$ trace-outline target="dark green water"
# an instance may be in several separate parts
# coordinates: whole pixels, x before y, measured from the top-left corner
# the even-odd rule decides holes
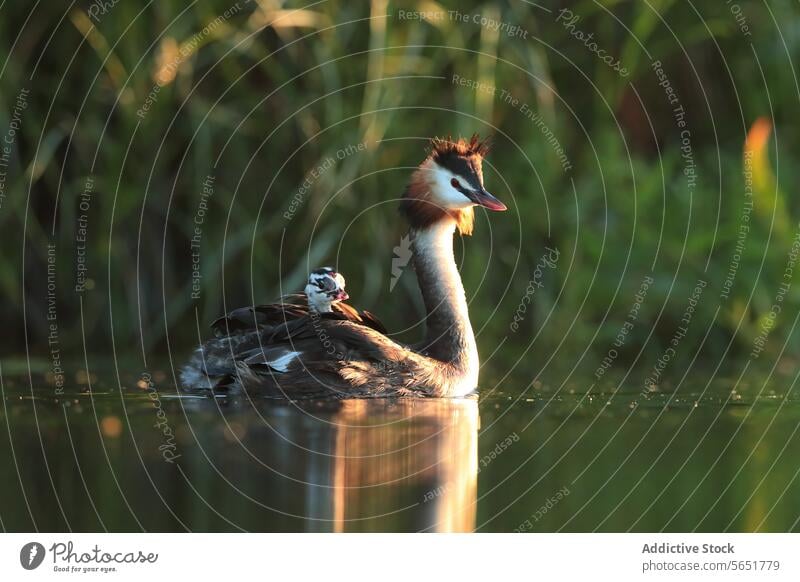
[[[387,400],[278,404],[241,398],[212,399],[178,396],[165,375],[154,373],[152,386],[133,375],[119,385],[102,379],[79,377],[58,396],[45,379],[4,376],[0,429],[0,517],[4,530],[142,531],[416,531],[420,530],[537,531],[798,531],[800,514],[800,430],[800,393],[794,388],[735,392],[723,381],[679,395],[592,391],[542,388],[522,398],[496,392],[476,400]]]

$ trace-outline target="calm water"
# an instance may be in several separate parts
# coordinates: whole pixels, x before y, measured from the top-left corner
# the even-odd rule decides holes
[[[179,396],[163,373],[151,377],[131,376],[123,381],[123,390],[114,382],[79,375],[61,396],[46,381],[5,375],[0,420],[0,492],[0,519],[5,530],[248,531],[647,531],[732,530],[797,531],[800,512],[799,450],[800,392],[765,389],[759,397],[733,392],[725,381],[676,398],[665,394],[587,392],[579,386],[559,391],[545,387],[521,398],[498,393],[466,400],[385,400],[278,404],[241,398],[211,399]]]

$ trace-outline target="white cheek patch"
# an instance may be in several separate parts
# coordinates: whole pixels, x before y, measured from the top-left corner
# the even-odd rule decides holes
[[[434,177],[432,185],[433,189],[434,197],[433,201],[447,208],[461,209],[470,207],[474,205],[472,201],[452,186],[451,181],[454,177],[464,189],[469,189],[469,186],[461,179],[448,170],[438,167],[434,171]]]
[[[332,299],[313,285],[309,284],[305,289],[309,306],[312,309],[320,313],[328,313],[332,311],[331,307],[333,303]]]

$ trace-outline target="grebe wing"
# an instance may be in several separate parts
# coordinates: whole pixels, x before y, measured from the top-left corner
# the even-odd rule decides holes
[[[287,346],[297,355],[298,365],[314,366],[326,361],[366,361],[375,362],[398,361],[405,359],[409,352],[408,348],[392,340],[382,333],[367,325],[347,319],[340,314],[327,313],[316,316],[309,316],[292,321],[277,327],[268,334],[262,334],[265,353],[271,350],[274,346]],[[271,354],[265,357],[264,363],[270,361]],[[255,355],[255,350],[248,355]]]
[[[295,294],[286,296],[278,303],[242,307],[234,310],[212,322],[211,327],[217,337],[254,331],[277,326],[289,321],[308,315],[307,299],[305,294]]]

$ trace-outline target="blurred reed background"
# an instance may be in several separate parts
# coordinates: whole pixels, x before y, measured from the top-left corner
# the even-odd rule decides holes
[[[390,292],[395,246],[402,255],[404,229],[395,208],[411,167],[422,161],[425,136],[480,133],[495,136],[485,173],[487,186],[512,209],[504,215],[479,214],[474,237],[456,245],[484,357],[506,338],[489,363],[498,377],[522,357],[514,373],[526,381],[551,357],[591,375],[614,341],[645,275],[654,282],[615,366],[638,360],[643,376],[673,337],[698,278],[708,283],[675,359],[730,365],[749,354],[779,290],[800,211],[796,195],[798,83],[794,66],[799,50],[798,4],[789,1],[728,3],[643,2],[457,2],[283,2],[268,0],[133,3],[123,0],[116,3],[5,3],[0,10],[0,131],[10,127],[21,91],[24,104],[10,154],[0,214],[3,236],[0,276],[6,369],[29,348],[33,363],[48,370],[47,343],[53,322],[64,357],[83,361],[84,334],[88,353],[121,357],[164,357],[167,344],[177,364],[197,340],[196,313],[203,327],[225,309],[299,290],[310,267],[334,263],[346,276],[353,301],[378,313],[392,329],[402,329],[422,315],[414,275],[406,268]],[[765,349],[773,362],[791,333],[784,359],[800,346],[794,326],[800,298],[795,280]],[[695,176],[688,176],[674,113],[652,64],[659,60],[686,113]],[[752,169],[754,210],[729,297],[721,299],[742,224],[746,169]],[[547,245],[561,252],[556,268],[547,269],[515,332],[509,329]],[[628,70],[623,77],[574,34],[585,31]],[[198,216],[203,221],[196,262],[202,291],[193,299],[192,241]],[[444,12],[450,9],[469,18],[401,19],[400,11]],[[76,293],[79,257],[85,233],[85,289]],[[48,243],[55,278],[56,302],[48,299]],[[551,130],[569,160],[567,169],[542,126]],[[471,19],[476,14],[509,26],[496,28]],[[569,28],[562,7],[581,17]],[[416,339],[418,327],[400,335]]]

